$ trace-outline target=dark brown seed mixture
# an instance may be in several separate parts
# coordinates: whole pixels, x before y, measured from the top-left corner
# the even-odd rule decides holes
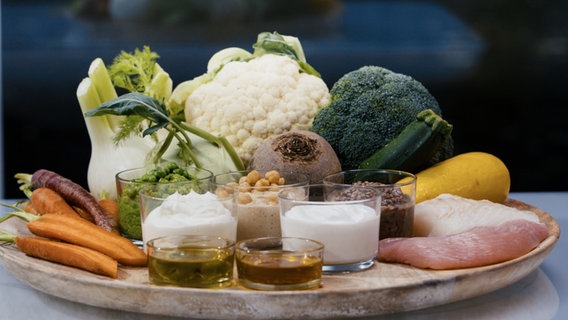
[[[353,182],[353,186],[360,187],[373,187],[381,192],[381,217],[379,239],[394,237],[411,237],[412,233],[414,213],[414,204],[408,195],[404,194],[400,188],[380,188],[386,184],[376,182],[363,181]],[[363,190],[356,188],[350,188],[340,193],[337,197],[338,200],[359,200],[369,198],[368,190]]]
[[[403,193],[400,188],[380,188],[382,198],[381,203],[383,207],[391,206],[395,206],[409,202],[408,196]],[[358,181],[353,183],[354,186],[358,186],[377,187],[385,186],[385,184],[377,182]]]
[[[340,192],[334,194],[333,200],[336,201],[343,201],[362,200],[372,198],[375,194],[376,192],[368,189],[350,188]]]

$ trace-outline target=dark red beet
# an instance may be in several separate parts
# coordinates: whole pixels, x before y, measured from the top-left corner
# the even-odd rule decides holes
[[[249,163],[249,169],[254,169],[262,171],[277,170],[281,172],[292,172],[307,175],[312,184],[321,183],[323,178],[327,175],[341,171],[341,165],[337,156],[330,144],[322,137],[315,133],[308,131],[290,131],[279,135],[275,135],[265,140],[256,150]]]

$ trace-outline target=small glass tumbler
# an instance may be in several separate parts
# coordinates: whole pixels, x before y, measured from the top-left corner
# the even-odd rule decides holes
[[[326,176],[323,180],[323,184],[340,184],[373,187],[381,193],[382,200],[380,229],[379,234],[380,239],[395,237],[411,237],[413,233],[414,215],[416,187],[416,176],[410,173],[402,171],[382,169],[381,170],[367,169],[357,169],[344,171]]]
[[[153,239],[147,242],[148,268],[150,282],[157,285],[163,285],[200,288],[221,288],[230,286],[233,282],[235,242],[221,237],[188,235],[189,236],[169,236]]]
[[[158,184],[169,184],[161,182],[150,182],[142,181],[142,177],[149,172],[158,167],[143,167],[128,169],[117,173],[115,177],[117,189],[117,198],[120,210],[118,225],[122,235],[130,239],[136,244],[140,246],[142,238],[141,222],[139,202],[139,190],[146,186]],[[183,167],[193,179],[197,183],[204,181],[210,181],[213,175],[211,171],[206,170],[193,167]]]
[[[180,235],[199,235],[220,236],[236,242],[237,220],[235,209],[234,193],[216,193],[215,187],[211,181],[183,181],[178,183],[149,185],[139,190],[140,204],[140,213],[142,228],[142,236],[144,243],[151,239],[165,236]]]
[[[265,290],[300,290],[317,288],[321,285],[324,244],[313,240],[298,238],[269,237],[245,240],[237,242],[236,249],[236,261],[239,284],[250,289]]]
[[[237,241],[248,239],[264,237],[281,237],[281,232],[280,219],[278,201],[278,192],[284,187],[307,185],[309,181],[308,177],[304,175],[291,173],[282,173],[275,170],[269,171],[263,171],[252,170],[248,171],[237,171],[216,175],[212,179],[215,184],[224,191],[235,193],[236,209],[238,218],[237,235]]]
[[[282,237],[301,237],[315,240],[325,244],[323,273],[337,273],[361,271],[372,267],[378,252],[380,212],[380,195],[374,188],[337,185],[310,185],[305,187],[292,187],[284,189],[279,193],[282,233]]]

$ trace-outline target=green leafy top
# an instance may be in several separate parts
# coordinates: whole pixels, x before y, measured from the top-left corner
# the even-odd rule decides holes
[[[134,53],[122,51],[114,60],[108,71],[112,81],[115,86],[126,90],[130,92],[136,92],[143,93],[152,81],[155,70],[155,64],[159,56],[157,53],[150,50],[149,46],[144,46],[143,50],[135,49]]]
[[[209,61],[208,66],[208,73],[215,75],[224,65],[234,61],[242,61],[246,62],[267,54],[271,54],[287,56],[298,63],[301,71],[321,78],[319,73],[310,65],[307,63],[302,46],[298,38],[292,36],[282,35],[276,32],[263,32],[257,35],[257,42],[252,45],[254,50],[252,54],[244,49],[234,47],[223,49],[214,54]]]
[[[275,32],[261,32],[257,38],[257,42],[253,46],[254,50],[252,58],[258,57],[267,54],[275,54],[288,56],[299,64],[301,71],[315,76],[320,77],[320,75],[312,66],[307,63],[303,50],[303,48],[298,38],[290,36],[285,36]]]
[[[86,117],[111,114],[111,115],[136,116],[136,122],[145,119],[150,122],[150,126],[143,131],[143,136],[152,134],[160,129],[164,128],[171,123],[175,123],[169,117],[168,111],[164,103],[146,95],[136,92],[132,92],[123,95],[113,100],[104,103],[94,109],[90,110],[85,113]],[[122,130],[134,130],[134,128],[127,126],[123,126]],[[120,136],[124,138],[130,133],[124,131]]]

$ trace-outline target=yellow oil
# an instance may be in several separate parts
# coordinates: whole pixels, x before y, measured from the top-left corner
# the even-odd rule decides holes
[[[196,246],[180,247],[175,252],[165,253],[161,253],[157,255],[150,254],[148,264],[149,278],[152,283],[160,285],[170,285],[186,287],[207,288],[224,287],[230,285],[233,274],[233,269],[234,253],[227,250],[215,248],[205,248]]]
[[[237,258],[237,267],[239,279],[243,279],[249,282],[271,285],[289,285],[307,283],[321,278],[323,262],[320,258],[307,256],[297,256],[275,255],[271,251],[271,255],[245,255]]]

